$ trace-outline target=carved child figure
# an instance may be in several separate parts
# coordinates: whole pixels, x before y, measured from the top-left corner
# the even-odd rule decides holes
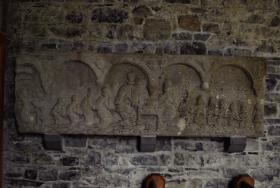
[[[101,89],[101,95],[97,100],[97,110],[98,116],[100,119],[100,123],[103,124],[107,125],[113,122],[113,118],[112,111],[114,108],[113,102],[111,101],[112,99],[112,95],[110,90],[109,87],[105,86]]]
[[[82,121],[83,120],[83,116],[82,112],[80,108],[80,104],[78,100],[77,101],[77,96],[73,95],[72,95],[71,99],[71,103],[67,106],[66,111],[68,117],[71,123],[75,125]]]
[[[88,87],[86,96],[82,99],[81,105],[81,109],[84,115],[85,120],[85,124],[88,125],[93,125],[93,124],[98,122],[99,121],[96,114],[97,114],[96,110],[95,109],[95,102],[93,97],[91,88],[89,88]]]
[[[53,107],[50,114],[52,117],[54,121],[54,124],[58,125],[62,125],[69,124],[70,122],[70,121],[67,116],[65,104],[65,100],[64,102],[63,98],[58,98],[57,101]]]

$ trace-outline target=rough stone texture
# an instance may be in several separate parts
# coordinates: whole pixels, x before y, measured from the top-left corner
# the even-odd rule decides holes
[[[263,136],[263,97],[264,89],[263,82],[266,69],[264,61],[259,58],[237,58],[206,56],[162,55],[128,54],[115,55],[83,53],[58,53],[54,56],[45,52],[43,54],[23,55],[17,57],[16,93],[16,118],[20,132],[27,133],[78,134],[109,135],[128,135],[187,136],[210,136],[223,137],[236,135],[243,136]],[[55,135],[44,135],[44,144],[46,149],[60,149],[60,137]],[[277,108],[271,105],[264,108],[267,116],[275,115]],[[54,84],[57,80],[61,81]]]
[[[143,30],[144,39],[149,40],[160,40],[167,39],[170,37],[171,27],[169,22],[165,20],[161,19],[147,19],[145,24]]]
[[[215,188],[225,188],[232,177],[242,173],[248,173],[256,178],[256,188],[278,188],[280,183],[279,175],[280,153],[280,120],[279,116],[280,88],[279,78],[280,70],[280,44],[279,39],[280,33],[277,19],[280,6],[279,0],[268,0],[264,1],[256,0],[239,1],[235,0],[166,0],[162,1],[148,0],[139,1],[131,0],[89,0],[85,1],[79,0],[72,1],[56,0],[42,1],[36,0],[14,0],[9,2],[9,52],[7,60],[6,80],[5,119],[5,152],[4,156],[5,172],[4,187],[18,188],[22,187],[79,188],[99,187],[114,188],[139,188],[142,180],[148,173],[159,172],[166,176],[168,186],[176,188],[194,185],[200,188],[210,187]],[[267,80],[269,84],[265,93],[265,104],[276,104],[277,111],[264,116],[265,120],[265,136],[257,139],[251,139],[243,154],[229,154],[223,152],[223,144],[220,140],[207,138],[191,139],[162,138],[156,149],[156,153],[138,153],[136,147],[136,137],[93,137],[81,136],[73,137],[63,136],[63,151],[47,151],[43,149],[41,136],[17,134],[14,117],[14,83],[15,57],[20,53],[30,54],[39,50],[45,50],[54,53],[58,51],[88,51],[96,53],[98,49],[103,52],[117,52],[117,45],[123,52],[132,53],[167,53],[178,54],[185,52],[194,54],[198,52],[210,55],[222,55],[260,56],[268,58]],[[170,38],[161,40],[149,40],[143,39],[143,27],[147,19],[163,19],[170,22]],[[185,15],[197,15],[202,25],[209,24],[217,24],[219,29],[218,34],[215,30],[209,31],[190,31],[182,30],[178,25],[178,17]],[[127,19],[125,14],[116,12],[117,18],[103,18],[108,22],[100,22],[92,19],[93,10],[100,8],[127,12]],[[142,18],[142,24],[135,25],[132,10],[139,5],[146,5],[153,14]],[[64,29],[73,27],[86,32],[68,36],[51,32],[52,28],[60,28]],[[41,181],[42,174],[52,170],[58,173],[56,177],[46,177],[58,180],[52,181]],[[73,162],[73,166],[64,166],[61,159],[68,157],[74,157],[79,159],[79,163]],[[83,13],[81,24],[79,13],[77,19],[67,19],[67,15],[73,11]],[[173,33],[190,33],[180,39],[173,37]],[[194,38],[198,34],[210,34],[208,39]],[[129,25],[130,30],[125,34],[120,32],[124,25]],[[141,163],[141,158],[150,160],[148,165]],[[196,52],[197,42],[202,44]],[[60,176],[70,180],[59,180]],[[108,12],[102,12],[104,16],[108,16]],[[182,46],[187,46],[186,50],[182,50]],[[111,32],[110,39],[106,36]]]
[[[178,23],[181,28],[186,30],[195,31],[200,31],[200,28],[201,24],[198,17],[197,16],[187,15],[183,15],[185,16],[180,16],[178,19]]]

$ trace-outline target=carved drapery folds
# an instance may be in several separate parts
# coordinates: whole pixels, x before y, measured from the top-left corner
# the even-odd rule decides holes
[[[16,77],[16,116],[20,132],[33,133],[84,134],[103,135],[140,135],[147,134],[163,136],[213,136],[222,137],[234,135],[238,135],[254,137],[262,135],[263,131],[263,80],[265,73],[265,64],[262,58],[199,56],[144,55],[112,54],[92,54],[88,53],[78,54],[53,54],[36,55],[22,55],[17,58]]]

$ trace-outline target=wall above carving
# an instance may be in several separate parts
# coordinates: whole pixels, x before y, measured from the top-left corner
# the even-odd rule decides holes
[[[16,72],[16,114],[19,130],[24,133],[80,134],[97,135],[136,135],[179,136],[206,136],[225,137],[235,135],[254,137],[261,136],[263,132],[263,98],[264,92],[263,81],[266,69],[265,62],[260,58],[201,56],[179,55],[109,54],[73,53],[45,54],[21,55],[17,57]]]

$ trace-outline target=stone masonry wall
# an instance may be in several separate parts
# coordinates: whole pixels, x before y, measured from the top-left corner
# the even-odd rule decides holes
[[[9,40],[6,76],[5,123],[5,153],[4,188],[29,187],[60,188],[139,188],[144,177],[150,173],[157,172],[162,173],[166,178],[168,187],[181,188],[222,188],[226,187],[231,178],[238,174],[247,173],[253,176],[256,180],[256,188],[280,188],[280,182],[280,31],[280,0],[275,0],[10,0],[8,7],[8,35]],[[58,51],[85,51],[106,53],[198,54],[228,56],[259,56],[267,58],[268,69],[266,81],[265,118],[265,137],[254,139],[249,139],[245,152],[232,154],[223,152],[223,140],[206,138],[196,139],[160,138],[157,144],[156,152],[150,153],[139,153],[136,148],[136,137],[107,137],[63,136],[63,151],[45,151],[42,145],[42,137],[38,135],[22,135],[17,133],[13,110],[14,98],[14,63],[17,54],[22,53],[30,54],[36,51],[50,51],[54,53]]]

